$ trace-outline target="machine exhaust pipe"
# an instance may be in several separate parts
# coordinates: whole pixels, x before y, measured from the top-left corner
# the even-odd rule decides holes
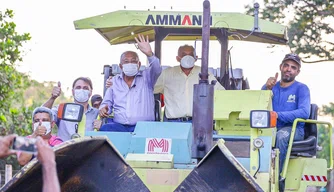
[[[213,144],[212,134],[213,130],[213,101],[214,87],[215,81],[213,84],[209,84],[208,79],[208,62],[209,50],[210,28],[210,1],[206,0],[203,3],[203,14],[202,37],[202,47],[201,72],[199,75],[200,78],[199,83],[194,85],[193,108],[193,123],[192,154],[192,158],[202,159],[211,148]]]

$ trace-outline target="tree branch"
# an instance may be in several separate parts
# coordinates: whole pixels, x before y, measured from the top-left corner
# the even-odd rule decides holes
[[[326,41],[322,41],[325,43],[327,43],[334,46],[334,43],[332,42]]]
[[[303,2],[307,4],[309,6],[313,7],[313,9],[314,9],[318,12],[319,12],[318,7],[317,9],[316,5],[313,4],[308,2],[307,0],[303,0]]]
[[[334,57],[333,59],[326,59],[320,60],[310,61],[306,61],[303,59],[301,59],[303,63],[307,63],[310,64],[323,62],[330,61],[334,61]]]
[[[319,16],[329,16],[333,14],[334,12],[334,8],[330,8],[330,9],[322,11],[318,11]]]

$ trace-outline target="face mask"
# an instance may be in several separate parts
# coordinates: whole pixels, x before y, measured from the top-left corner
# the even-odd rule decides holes
[[[78,102],[83,103],[88,101],[89,97],[89,92],[90,94],[89,90],[79,89],[75,89],[74,92],[74,99]]]
[[[187,55],[183,57],[180,62],[181,62],[181,66],[184,68],[187,68],[188,69],[193,67],[195,62],[195,58],[189,55]]]
[[[51,123],[49,122],[43,122],[42,121],[41,126],[44,126],[46,129],[46,131],[45,135],[49,134],[51,131]],[[39,126],[40,122],[36,122],[35,124],[34,122],[34,131],[36,131],[37,127],[40,126],[40,124]]]
[[[130,77],[135,76],[138,72],[138,64],[130,63],[129,64],[125,64],[121,65],[123,66],[123,71],[126,76]]]

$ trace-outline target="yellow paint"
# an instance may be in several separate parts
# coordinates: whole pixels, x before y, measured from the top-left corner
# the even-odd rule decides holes
[[[174,191],[189,174],[192,170],[193,169],[151,169],[133,168],[136,173],[148,188],[151,192],[170,192]]]
[[[307,186],[326,186],[327,182],[315,181],[301,181],[304,174],[305,175],[322,176],[326,176],[327,178],[327,169],[326,171],[327,162],[325,159],[307,158],[298,158],[294,159],[290,159],[290,160],[286,177],[286,181],[285,186],[286,186],[286,190],[291,190],[303,192],[306,191]]]
[[[174,166],[173,159],[173,155],[171,154],[133,154],[129,153],[126,158],[127,163],[133,168],[140,168],[167,169],[172,169]]]

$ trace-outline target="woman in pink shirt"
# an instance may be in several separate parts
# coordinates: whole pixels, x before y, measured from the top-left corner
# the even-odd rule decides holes
[[[59,144],[63,142],[60,138],[56,136],[51,134],[52,130],[53,127],[55,123],[53,120],[53,116],[52,112],[49,108],[43,107],[37,107],[33,112],[32,116],[33,120],[33,127],[34,131],[32,135],[26,136],[29,138],[35,138],[39,136],[47,143],[52,147]],[[33,154],[22,152],[23,153],[18,152],[17,154],[17,158],[20,165],[22,165],[22,166],[26,164],[34,157]]]

